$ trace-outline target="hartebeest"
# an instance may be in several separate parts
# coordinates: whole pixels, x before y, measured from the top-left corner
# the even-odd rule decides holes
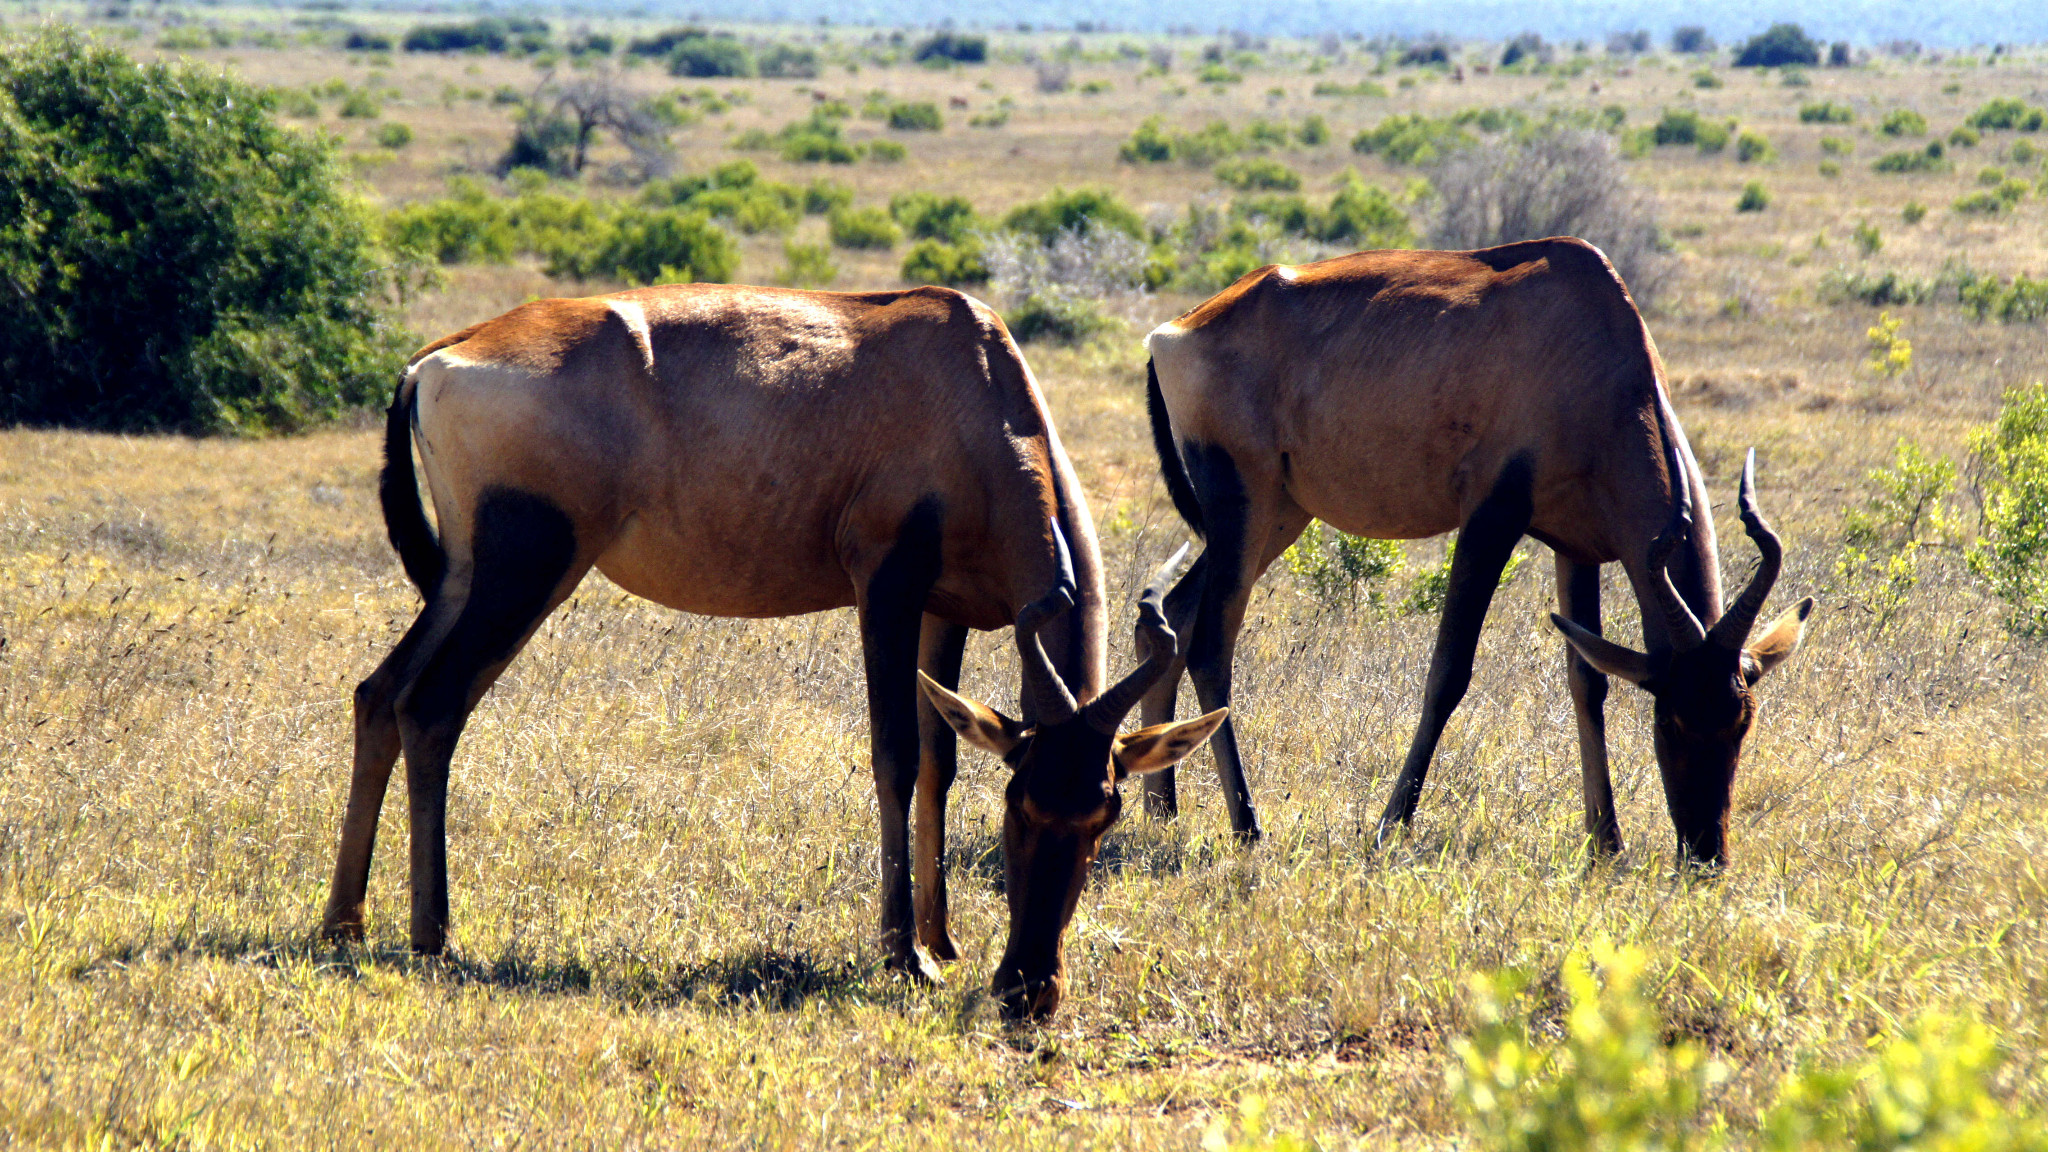
[[[1232,653],[1253,583],[1316,517],[1347,533],[1400,540],[1459,530],[1420,720],[1379,830],[1410,820],[1441,732],[1466,689],[1483,620],[1512,549],[1526,533],[1554,550],[1571,689],[1581,750],[1586,831],[1600,853],[1620,850],[1604,736],[1607,676],[1626,678],[1653,695],[1655,749],[1682,858],[1706,864],[1723,862],[1733,773],[1756,710],[1751,687],[1797,648],[1813,601],[1806,599],[1748,640],[1780,568],[1781,544],[1754,508],[1752,468],[1744,468],[1740,512],[1763,563],[1736,603],[1723,615],[1715,535],[1701,473],[1665,395],[1662,362],[1625,286],[1598,249],[1574,239],[1547,239],[1470,252],[1372,251],[1305,265],[1263,267],[1149,336],[1151,421],[1165,480],[1177,510],[1205,537],[1207,549],[1167,600],[1167,616],[1186,638],[1184,661],[1205,710],[1230,702]],[[1621,562],[1641,608],[1647,655],[1600,637],[1599,565]],[[1259,831],[1231,724],[1212,741],[1234,830],[1252,839]],[[1145,701],[1145,723],[1171,719],[1179,667]],[[1148,779],[1148,803],[1165,814],[1175,807],[1171,774]]]
[[[966,295],[937,288],[852,295],[698,284],[650,288],[585,299],[536,301],[430,344],[413,358],[388,415],[380,495],[389,535],[426,604],[391,654],[355,691],[355,763],[324,929],[330,938],[358,938],[379,810],[397,755],[406,759],[411,827],[411,943],[424,954],[442,950],[449,920],[444,819],[450,758],[470,711],[543,620],[594,566],[626,590],[678,610],[729,617],[769,617],[856,606],[862,639],[881,832],[881,930],[889,965],[933,979],[932,958],[955,959],[944,881],[944,803],[956,769],[953,727],[1005,757],[1013,772],[1003,826],[1012,932],[994,985],[1008,1014],[1048,1014],[1059,1001],[1062,933],[1102,834],[1118,815],[1117,784],[1127,775],[1163,769],[1198,746],[1223,715],[1118,736],[1118,724],[1177,655],[1152,590],[1140,612],[1150,644],[1145,665],[1108,691],[1101,568],[1091,516],[1028,368],[996,314]],[[955,695],[967,631],[1014,624],[1022,663],[1024,720],[1011,720]],[[439,526],[429,527],[414,474],[415,442]],[[915,901],[907,816],[914,792],[919,807]]]

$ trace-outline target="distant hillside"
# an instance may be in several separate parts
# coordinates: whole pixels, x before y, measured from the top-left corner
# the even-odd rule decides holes
[[[1311,35],[1320,33],[1409,34],[1440,32],[1460,37],[1500,39],[1529,28],[1554,39],[1599,39],[1617,30],[1647,29],[1661,40],[1677,24],[1703,24],[1723,43],[1752,34],[1777,20],[1799,21],[1817,38],[1870,44],[1899,39],[1917,40],[1930,47],[2048,42],[2048,4],[2040,0],[1988,0],[1911,4],[1880,0],[1729,0],[1709,6],[1685,0],[1535,0],[1510,4],[1491,0],[1390,0],[1373,3],[1343,3],[1330,0],[1226,0],[1196,5],[1167,5],[1145,0],[1019,0],[995,6],[966,0],[672,0],[668,3],[616,0],[616,8],[658,13],[694,14],[710,19],[812,22],[823,16],[838,24],[929,25],[950,21],[965,28],[1016,25],[1071,27],[1082,21],[1123,30],[1154,31],[1190,25],[1202,31],[1225,29],[1261,34]]]

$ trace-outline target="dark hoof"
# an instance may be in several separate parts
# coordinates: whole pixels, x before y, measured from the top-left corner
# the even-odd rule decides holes
[[[365,925],[360,921],[340,921],[323,923],[319,933],[320,939],[327,943],[335,945],[353,945],[362,943],[365,938]]]

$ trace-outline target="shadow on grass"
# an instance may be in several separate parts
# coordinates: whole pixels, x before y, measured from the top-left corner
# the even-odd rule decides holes
[[[407,947],[389,944],[333,945],[305,935],[255,931],[207,931],[112,945],[72,968],[71,975],[81,980],[119,968],[198,957],[280,969],[304,966],[323,976],[361,980],[369,969],[389,969],[436,984],[487,987],[527,996],[593,996],[650,1010],[686,1004],[742,1010],[792,1011],[819,1002],[889,1003],[906,997],[911,990],[904,981],[883,977],[877,965],[854,958],[824,959],[800,949],[753,947],[705,960],[672,964],[621,951],[589,957],[539,956],[510,949],[494,957],[461,955],[417,956]]]
[[[1171,875],[1215,866],[1225,848],[1215,838],[1204,836],[1188,841],[1169,838],[1139,822],[1120,823],[1103,840],[1091,869],[1092,879],[1129,873]],[[948,872],[954,883],[979,883],[996,894],[1005,891],[1003,847],[998,833],[978,830],[950,831],[946,856]]]

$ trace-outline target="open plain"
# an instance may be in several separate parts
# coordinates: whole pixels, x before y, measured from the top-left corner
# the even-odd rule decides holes
[[[672,133],[677,174],[751,158],[770,181],[840,180],[863,207],[911,190],[963,195],[990,221],[1059,187],[1107,187],[1158,227],[1232,199],[1212,163],[1122,161],[1118,149],[1151,116],[1171,131],[1324,118],[1327,141],[1270,147],[1316,201],[1351,167],[1427,230],[1433,201],[1420,168],[1350,144],[1390,115],[1623,110],[1623,136],[1684,107],[1766,137],[1768,154],[1647,144],[1622,163],[1658,213],[1668,272],[1647,318],[1710,487],[1731,584],[1754,563],[1732,509],[1744,448],[1758,448],[1761,500],[1788,547],[1772,613],[1810,593],[1821,603],[1801,653],[1759,688],[1762,712],[1736,784],[1731,868],[1708,881],[1676,876],[1643,695],[1617,683],[1608,709],[1626,853],[1589,866],[1579,837],[1578,760],[1548,557],[1536,543],[1494,603],[1471,692],[1446,733],[1413,834],[1374,854],[1369,834],[1415,721],[1435,617],[1409,609],[1444,556],[1442,541],[1406,543],[1404,567],[1342,597],[1277,564],[1256,596],[1238,660],[1236,716],[1268,837],[1250,852],[1232,845],[1205,752],[1182,770],[1182,817],[1151,821],[1132,796],[1069,930],[1067,1006],[1045,1029],[1005,1029],[984,991],[1002,936],[1000,763],[966,749],[952,807],[953,920],[966,955],[933,990],[882,973],[874,947],[876,840],[859,651],[850,612],[759,623],[677,617],[591,577],[484,700],[457,755],[449,817],[455,929],[446,958],[414,959],[405,947],[404,803],[387,803],[365,946],[335,949],[314,939],[348,778],[351,691],[410,622],[418,601],[383,538],[371,423],[250,441],[0,430],[0,1144],[60,1147],[1185,1147],[1299,1136],[1319,1147],[1462,1146],[1469,1122],[1445,1076],[1471,1023],[1466,978],[1510,967],[1535,975],[1530,1019],[1556,1033],[1562,958],[1601,937],[1642,948],[1666,1032],[1713,1059],[1697,1135],[1744,1144],[1802,1064],[1849,1062],[1930,1011],[1984,1022],[2007,1057],[1990,1091],[2015,1111],[2048,1105],[2048,667],[1964,560],[1978,532],[1970,438],[2011,390],[2048,378],[2048,329],[1959,304],[1956,278],[2048,274],[2048,183],[2037,133],[1984,130],[1937,171],[1878,173],[1877,158],[1948,136],[1994,97],[2043,102],[2048,53],[1870,53],[1847,68],[1736,69],[1720,56],[1571,54],[1541,68],[1499,69],[1500,45],[1465,45],[1451,67],[1408,67],[1358,41],[1226,44],[1203,83],[1205,38],[998,33],[987,64],[916,65],[885,29],[743,28],[743,37],[816,46],[817,77],[675,79],[655,63],[615,75],[632,92],[715,89]],[[267,85],[376,90],[379,115],[344,118],[324,95],[306,130],[335,132],[377,209],[443,196],[452,176],[512,195],[493,170],[518,104],[568,60],[344,50],[287,10],[203,9],[229,44],[166,49],[162,22],[72,18]],[[1109,301],[1110,330],[1024,347],[1093,506],[1119,614],[1147,569],[1187,537],[1160,485],[1144,418],[1142,333],[1204,295],[1173,281]],[[1904,580],[1846,551],[1902,439],[1962,469]],[[618,285],[553,278],[524,256],[451,265],[406,307],[421,342],[540,295],[589,295]],[[805,164],[731,143],[875,93],[944,110],[938,132],[848,118],[847,137],[901,142],[900,163]],[[794,244],[825,244],[826,220],[739,236],[739,281],[771,282]],[[1006,632],[971,640],[965,690],[1008,706],[1017,682]],[[832,288],[896,287],[908,244],[837,252]],[[551,187],[598,200],[636,195],[625,149],[603,136],[584,177]],[[1912,344],[1905,370],[1868,363],[1881,309]],[[1610,636],[1635,637],[1634,606],[1617,574],[1606,585]],[[1919,299],[1867,302],[1885,273],[1931,286]],[[2028,188],[1989,212],[1953,205],[2011,179]],[[1880,125],[1901,107],[1923,115],[1925,132],[1893,138]],[[397,36],[417,18],[384,12],[364,19]],[[1819,102],[1841,105],[1847,122],[1800,119]],[[1736,211],[1753,180],[1769,206]]]

